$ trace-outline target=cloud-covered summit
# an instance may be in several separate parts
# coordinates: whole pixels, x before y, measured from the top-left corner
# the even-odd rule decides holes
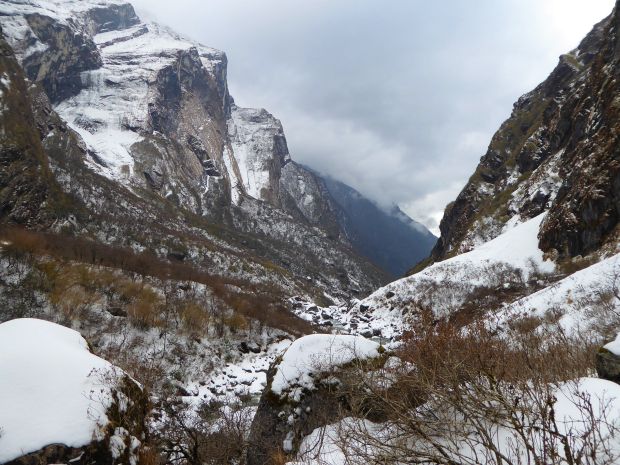
[[[295,2],[284,0],[262,0],[258,2],[235,0],[133,0],[140,11],[208,45],[226,51],[229,58],[229,82],[238,104],[265,107],[283,121],[293,158],[350,185],[385,206],[395,202],[416,219],[435,229],[445,204],[453,199],[471,174],[495,130],[510,113],[513,100],[543,80],[556,64],[559,55],[575,47],[592,25],[611,11],[614,0],[521,0],[461,2],[433,2],[426,0],[400,0],[389,2],[358,0]]]

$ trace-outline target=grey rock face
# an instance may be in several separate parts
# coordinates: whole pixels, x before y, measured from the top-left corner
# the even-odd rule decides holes
[[[16,223],[31,227],[38,225],[50,225],[54,218],[50,210],[53,205],[51,180],[46,153],[39,139],[37,120],[33,103],[37,91],[27,84],[26,78],[15,57],[11,48],[5,40],[0,31],[0,75],[4,76],[0,88],[2,96],[3,116],[0,120],[0,213],[2,217]],[[42,108],[49,107],[49,102],[45,96],[36,100],[42,101]]]
[[[29,79],[35,82],[41,82],[50,100],[55,103],[59,102],[80,92],[83,87],[80,74],[84,71],[95,69],[101,66],[102,60],[96,46],[90,37],[84,35],[67,25],[61,24],[49,17],[39,14],[29,14],[26,18],[31,29],[38,39],[49,48],[55,50],[55,54],[44,51],[36,52],[28,56],[23,62],[23,66]]]
[[[327,189],[325,183],[319,176],[298,164],[291,162],[283,168],[280,183],[281,195],[283,206],[294,215],[299,215],[311,224],[323,227],[333,238],[348,241],[346,233],[339,221],[340,210]]]
[[[495,134],[476,171],[455,201],[447,207],[440,227],[442,235],[431,255],[437,261],[462,252],[498,235],[508,220],[518,215],[522,219],[529,219],[545,211],[549,212],[540,232],[540,247],[545,251],[557,250],[560,257],[570,257],[587,253],[601,246],[615,228],[620,217],[620,186],[617,132],[619,123],[616,98],[618,91],[617,77],[620,66],[618,42],[619,15],[617,7],[613,13],[594,28],[575,50],[561,57],[558,65],[544,82],[516,102],[511,115]]]
[[[291,441],[292,449],[284,452],[290,453],[297,449],[302,438],[311,433],[314,429],[336,421],[340,416],[342,412],[347,410],[346,400],[341,390],[337,388],[323,387],[302,397],[299,403],[291,404],[283,402],[273,396],[263,394],[252,424],[246,461],[247,465],[262,465],[270,463],[275,454],[283,451],[285,440]]]

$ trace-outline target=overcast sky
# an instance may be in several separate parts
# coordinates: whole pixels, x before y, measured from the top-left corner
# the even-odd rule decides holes
[[[139,13],[159,21],[204,44],[225,51],[229,57],[229,89],[239,106],[264,107],[282,121],[293,159],[344,182],[381,204],[397,203],[414,218],[435,231],[446,204],[454,199],[474,170],[496,129],[509,115],[514,101],[542,81],[556,65],[559,55],[573,49],[594,24],[611,12],[614,0],[266,0],[132,0]]]

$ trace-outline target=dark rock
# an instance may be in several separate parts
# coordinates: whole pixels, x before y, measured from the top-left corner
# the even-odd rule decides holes
[[[599,377],[603,379],[609,380],[620,384],[620,356],[616,355],[605,348],[600,348],[596,355],[596,369]]]
[[[69,26],[47,16],[35,13],[26,16],[29,25],[40,41],[47,45],[47,49],[33,53],[25,58],[22,65],[29,78],[34,82],[41,82],[48,96],[53,103],[57,103],[69,97],[76,95],[84,86],[81,76],[82,72],[98,68],[102,65],[102,59],[94,42],[87,36]]]
[[[182,386],[181,385],[177,385],[176,388],[176,396],[187,397],[191,396],[193,395]]]
[[[91,36],[105,32],[126,29],[135,25],[139,24],[139,20],[132,5],[127,2],[122,4],[111,4],[90,9],[86,13],[86,29]]]
[[[162,189],[164,183],[164,179],[159,172],[152,170],[150,171],[144,171],[143,174],[146,181],[149,187],[154,190],[158,191]]]
[[[83,465],[93,463],[104,465],[112,465],[114,461],[104,443],[97,443],[87,447],[79,448],[70,447],[63,444],[51,444],[41,449],[5,463],[4,465],[43,465],[61,463],[70,463],[73,465]]]
[[[597,24],[579,45],[579,56],[563,55],[557,66],[546,80],[516,102],[511,115],[493,136],[487,152],[482,158],[475,172],[456,200],[447,207],[440,225],[441,235],[426,265],[468,250],[475,236],[491,240],[513,214],[519,213],[522,219],[533,218],[548,209],[548,214],[540,228],[539,245],[543,251],[557,250],[561,258],[586,254],[597,249],[611,238],[620,218],[620,142],[616,136],[620,126],[620,118],[614,96],[620,94],[620,81],[616,80],[620,67],[620,49],[615,38],[620,24],[620,9],[616,8],[610,16]],[[561,186],[552,201],[548,186],[536,192],[518,188],[534,187],[545,178],[540,178],[543,167],[558,173]],[[509,183],[509,177],[515,174],[515,166],[521,177]],[[512,193],[519,193],[520,197],[513,197]]]
[[[390,299],[394,297],[395,295],[396,294],[392,291],[388,291],[385,295],[386,300],[387,299]]]
[[[257,354],[261,352],[261,348],[259,345],[254,342],[248,342],[244,341],[240,343],[238,347],[240,352],[246,354],[251,352]]]
[[[352,395],[359,395],[362,386],[358,384],[359,377],[347,372],[346,368],[325,374],[317,373],[312,374],[316,381],[316,389],[303,392],[298,402],[288,399],[282,399],[273,393],[270,388],[276,369],[273,363],[267,373],[267,386],[262,395],[251,427],[246,458],[246,465],[261,465],[270,464],[274,453],[282,451],[284,440],[291,431],[292,436],[293,453],[299,445],[300,440],[315,429],[335,421],[344,413],[351,410],[350,401]],[[385,420],[382,406],[378,403],[369,403],[365,409],[365,416],[372,421],[380,421]],[[336,377],[340,383],[321,383],[322,376]],[[289,415],[295,419],[291,425],[288,420]]]
[[[120,307],[110,307],[106,310],[113,316],[118,317],[127,317],[127,312]]]
[[[172,250],[168,252],[166,256],[168,260],[181,262],[185,260],[187,258],[187,254],[184,252],[176,250]]]

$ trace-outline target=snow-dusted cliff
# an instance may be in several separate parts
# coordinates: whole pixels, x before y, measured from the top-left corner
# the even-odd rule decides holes
[[[359,248],[339,219],[342,213],[321,178],[292,160],[281,122],[264,109],[239,108],[228,92],[226,54],[202,45],[156,23],[142,21],[129,3],[119,0],[54,0],[49,1],[4,1],[0,3],[0,16],[4,35],[29,79],[43,88],[59,117],[78,137],[77,142],[84,154],[81,161],[94,173],[104,177],[142,199],[159,199],[211,221],[232,225],[243,232],[265,235],[273,240],[304,244],[318,255],[330,247],[320,243],[331,241],[345,252],[352,248],[359,254],[370,256]],[[361,274],[372,273],[373,286],[385,278],[368,264],[360,263],[362,268],[353,281],[369,281]],[[329,253],[318,260],[329,266]],[[372,286],[361,285],[367,292]]]

